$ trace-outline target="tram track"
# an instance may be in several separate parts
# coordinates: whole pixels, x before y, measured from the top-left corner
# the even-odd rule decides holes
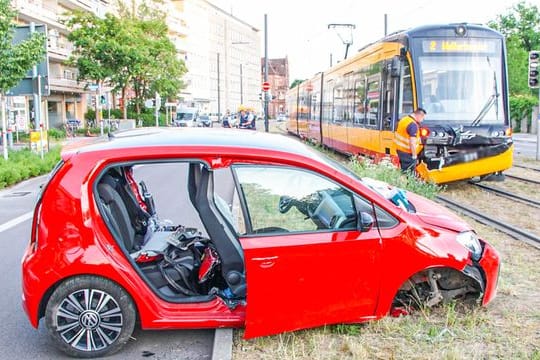
[[[497,195],[497,196],[501,196],[511,200],[517,200],[527,205],[535,207],[540,209],[540,202],[508,191],[488,186],[483,184],[475,183],[471,183],[471,184],[485,191],[493,193]]]
[[[454,200],[441,195],[436,195],[436,201],[453,210],[461,214],[469,217],[483,224],[494,228],[514,238],[532,245],[540,249],[540,237],[509,224],[504,221],[496,219],[477,210],[469,206],[465,206],[460,204]]]
[[[540,172],[540,168],[527,166],[524,165],[514,164],[513,163],[513,167],[521,168],[530,170]]]
[[[505,174],[505,177],[515,180],[521,181],[524,182],[531,183],[535,184],[540,185],[540,181],[530,179],[508,174]]]

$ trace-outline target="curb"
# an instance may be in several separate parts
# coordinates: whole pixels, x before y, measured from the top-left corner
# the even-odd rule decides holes
[[[219,328],[215,330],[215,332],[211,360],[232,360],[232,347],[233,333],[233,329],[229,328]]]

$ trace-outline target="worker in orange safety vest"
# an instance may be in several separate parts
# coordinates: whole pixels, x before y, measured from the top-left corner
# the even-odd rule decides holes
[[[422,108],[417,108],[410,114],[405,116],[399,120],[396,132],[395,133],[395,141],[397,153],[400,161],[400,165],[402,172],[414,172],[417,164],[417,157],[422,149],[422,146],[420,142],[420,123],[425,119],[426,111]]]

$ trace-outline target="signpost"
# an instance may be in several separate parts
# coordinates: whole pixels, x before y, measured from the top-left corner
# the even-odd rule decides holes
[[[266,92],[269,90],[270,90],[270,83],[266,81],[262,83],[262,90]]]

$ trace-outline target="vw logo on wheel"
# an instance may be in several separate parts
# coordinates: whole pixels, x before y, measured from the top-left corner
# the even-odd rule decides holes
[[[80,315],[79,319],[80,325],[86,329],[93,329],[97,327],[99,325],[100,321],[99,315],[94,311],[85,311]]]

